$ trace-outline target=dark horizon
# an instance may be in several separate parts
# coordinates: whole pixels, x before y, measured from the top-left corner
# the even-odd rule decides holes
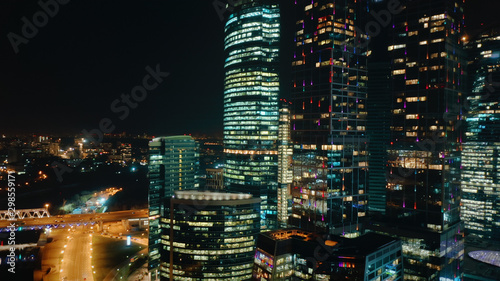
[[[7,36],[12,33],[22,36],[23,16],[33,23],[33,15],[42,9],[36,2],[8,0],[0,2],[0,51],[3,55],[0,70],[0,92],[4,109],[0,134],[74,135],[99,128],[99,124],[105,117],[112,121],[109,127],[116,126],[112,133],[145,134],[154,135],[196,134],[222,135],[224,56],[224,25],[211,1],[196,1],[188,3],[155,1],[142,1],[137,3],[91,2],[77,2],[70,1],[59,8],[27,43],[19,43],[17,55]],[[466,22],[468,33],[472,34],[483,27],[500,23],[495,13],[500,6],[499,1],[467,1]],[[158,65],[161,72],[169,72],[168,76],[127,114],[124,109],[112,111],[111,106],[116,99],[115,110],[126,103],[120,99],[122,94],[129,94],[134,87],[142,84],[143,79],[148,73],[146,66],[154,69]],[[281,38],[281,97],[288,97],[290,92],[290,72],[291,48],[287,48],[293,40],[287,26],[283,28]],[[282,3],[282,26],[289,22],[292,3]]]

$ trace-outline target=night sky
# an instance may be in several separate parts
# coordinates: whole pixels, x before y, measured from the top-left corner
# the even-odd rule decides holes
[[[25,44],[21,42],[16,55],[7,36],[11,32],[22,36],[23,16],[32,21],[33,15],[42,9],[36,1],[0,0],[0,133],[73,134],[99,127],[100,119],[109,118],[117,128],[112,133],[127,132],[137,134],[164,135],[198,133],[217,134],[222,133],[223,95],[223,23],[210,0],[175,1],[169,0],[111,1],[102,0],[70,1],[64,5],[59,5],[59,11],[49,18],[46,25],[38,29],[38,33]],[[122,121],[119,114],[112,112],[111,104],[123,94],[129,94],[134,87],[142,84],[142,80],[148,73],[145,68],[149,66],[154,69],[159,64],[160,71],[171,73],[156,89],[149,91],[146,98]],[[469,0],[466,20],[469,30],[481,29],[481,24],[494,25],[499,19],[500,0]],[[286,97],[289,90],[291,53],[289,49],[282,47],[282,95]],[[290,25],[292,1],[283,1],[282,25]],[[293,39],[287,26],[282,35],[282,46],[289,46]]]

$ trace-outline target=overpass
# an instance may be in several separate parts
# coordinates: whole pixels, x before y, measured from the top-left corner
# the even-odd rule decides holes
[[[126,219],[143,218],[148,218],[148,209],[141,209],[139,210],[131,210],[89,214],[71,214],[55,216],[49,216],[48,212],[46,216],[41,214],[35,215],[33,214],[30,216],[26,213],[23,219],[21,215],[14,220],[8,220],[9,216],[6,220],[0,220],[0,232],[5,231],[7,228],[13,221],[17,227],[41,228],[48,227],[58,227],[85,225],[89,224],[93,225],[97,223],[119,221]]]

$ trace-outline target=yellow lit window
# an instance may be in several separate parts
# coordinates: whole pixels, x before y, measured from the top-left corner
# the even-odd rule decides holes
[[[395,70],[393,71],[393,75],[401,75],[406,73],[405,69],[398,69],[400,70]]]
[[[419,83],[419,80],[417,79],[410,79],[412,80],[407,80],[406,83],[406,85],[415,85]]]

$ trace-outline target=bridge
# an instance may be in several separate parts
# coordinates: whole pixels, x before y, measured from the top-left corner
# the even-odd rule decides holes
[[[29,228],[51,227],[81,225],[86,225],[88,224],[93,225],[97,223],[117,221],[128,219],[141,218],[148,218],[148,209],[142,209],[140,210],[131,210],[111,212],[87,214],[72,214],[53,216],[48,217],[48,215],[41,217],[35,217],[33,213],[30,218],[27,216],[23,219],[20,217],[15,220],[0,220],[0,232],[4,231],[12,222],[18,227]],[[10,219],[8,215],[6,219]]]
[[[35,209],[16,209],[13,213],[8,210],[0,210],[0,221],[11,220],[22,220],[28,218],[39,218],[50,217],[50,215],[47,209],[45,208],[39,208]]]

